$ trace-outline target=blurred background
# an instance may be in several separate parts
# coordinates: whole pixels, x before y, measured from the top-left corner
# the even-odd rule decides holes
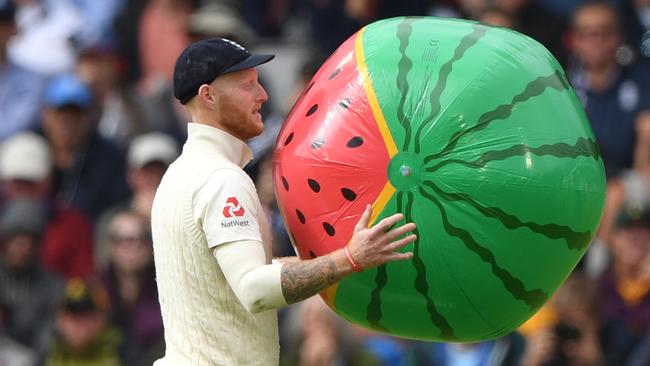
[[[517,30],[543,43],[565,68],[588,115],[605,161],[608,197],[602,223],[588,253],[553,299],[516,332],[497,340],[465,345],[412,341],[376,334],[349,324],[330,311],[318,297],[280,311],[281,365],[650,365],[650,63],[639,52],[642,35],[650,28],[650,0],[573,1],[567,0],[17,0],[0,0],[0,365],[149,365],[164,353],[163,331],[153,267],[149,217],[154,193],[166,169],[180,152],[189,118],[172,96],[171,79],[175,58],[191,41],[214,36],[231,38],[254,51],[277,54],[275,61],[260,67],[261,80],[271,96],[264,109],[265,133],[249,142],[256,157],[246,169],[256,183],[261,200],[273,226],[275,256],[294,255],[275,202],[271,173],[272,146],[289,108],[328,55],[359,28],[375,20],[400,15],[423,15],[464,18]]]

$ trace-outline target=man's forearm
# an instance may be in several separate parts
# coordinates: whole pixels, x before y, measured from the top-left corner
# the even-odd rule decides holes
[[[273,258],[273,261],[279,263],[284,263],[284,264],[288,263],[292,263],[299,262],[301,261],[299,257],[295,256],[290,256],[292,257],[279,257]]]
[[[338,281],[351,272],[351,268],[347,262],[345,255],[340,250],[327,255],[310,260],[285,263],[282,268],[281,275],[281,285],[283,294],[286,301],[289,304],[301,301],[314,295],[326,289]]]

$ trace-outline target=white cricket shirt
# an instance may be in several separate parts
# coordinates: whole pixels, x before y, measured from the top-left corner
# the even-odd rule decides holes
[[[168,169],[156,193],[152,211],[152,230],[157,281],[165,331],[166,354],[155,366],[175,365],[277,365],[279,361],[279,347],[276,310],[270,310],[252,314],[242,306],[230,287],[212,253],[215,246],[236,241],[258,241],[264,244],[267,263],[271,263],[271,247],[263,211],[253,183],[241,168],[251,159],[252,153],[245,143],[223,131],[206,125],[188,123],[188,138],[181,155]]]

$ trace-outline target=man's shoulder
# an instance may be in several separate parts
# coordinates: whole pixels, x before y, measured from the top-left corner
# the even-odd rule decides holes
[[[182,179],[188,179],[189,175],[209,177],[214,175],[218,172],[223,175],[243,177],[248,177],[241,167],[231,162],[215,158],[214,156],[208,155],[197,156],[196,154],[182,154],[177,160],[170,165],[165,175],[176,176]]]
[[[194,159],[196,157],[182,156],[171,164],[164,176],[159,187],[158,191],[165,191],[171,189],[170,193],[178,195],[179,186],[184,187],[185,192],[195,192],[205,187],[211,187],[211,189],[217,189],[234,184],[240,187],[251,189],[255,187],[247,174],[238,166],[234,163],[221,161],[212,161],[208,158]]]
[[[233,164],[216,167],[206,173],[208,173],[202,181],[201,186],[209,186],[214,189],[217,189],[227,187],[236,187],[239,189],[250,190],[254,190],[254,184],[249,176],[238,165]]]

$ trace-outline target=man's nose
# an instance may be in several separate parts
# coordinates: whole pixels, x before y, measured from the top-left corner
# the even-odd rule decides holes
[[[259,92],[260,90],[259,97],[259,101],[261,102],[265,102],[268,100],[268,96],[267,93],[264,88],[260,85],[259,86]]]

